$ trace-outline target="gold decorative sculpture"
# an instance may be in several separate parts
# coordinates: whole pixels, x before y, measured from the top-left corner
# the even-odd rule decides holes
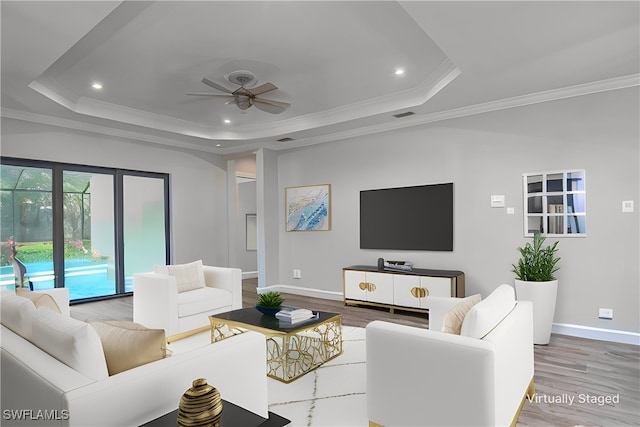
[[[223,404],[220,394],[216,388],[207,384],[207,379],[200,378],[193,381],[192,388],[188,389],[183,395],[180,400],[177,419],[178,426],[185,427],[197,427],[204,426],[219,427],[223,409]]]

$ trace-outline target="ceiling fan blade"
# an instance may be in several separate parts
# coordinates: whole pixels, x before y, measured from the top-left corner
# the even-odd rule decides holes
[[[254,96],[278,89],[275,85],[269,82],[268,82],[253,88],[248,89],[249,92]]]
[[[231,94],[232,92],[231,90],[223,86],[204,77],[202,80],[203,83],[209,86],[224,92],[227,93]]]
[[[255,107],[263,111],[274,114],[279,114],[285,111],[291,104],[284,102],[269,100],[258,98],[253,98],[252,100]]]
[[[232,92],[233,95],[247,96],[251,96],[252,94],[249,90],[243,87],[241,87]]]
[[[233,95],[231,94],[226,94],[208,93],[188,93],[185,95],[196,96],[209,96],[228,97],[233,97]]]

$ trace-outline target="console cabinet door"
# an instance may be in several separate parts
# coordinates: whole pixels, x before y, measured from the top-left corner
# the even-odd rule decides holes
[[[352,300],[367,301],[367,287],[360,284],[366,284],[366,274],[364,271],[344,270],[344,298]]]
[[[429,297],[452,297],[451,288],[451,283],[452,279],[443,277],[420,277],[420,285],[428,291],[427,299]]]
[[[398,306],[417,308],[421,308],[421,293],[414,290],[421,287],[420,276],[402,275],[394,275],[394,304]]]
[[[383,273],[367,272],[366,275],[366,280],[369,286],[367,297],[367,301],[388,304],[394,304],[394,284],[393,280],[395,275]]]

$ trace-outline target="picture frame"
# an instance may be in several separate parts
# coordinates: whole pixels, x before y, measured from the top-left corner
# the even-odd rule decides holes
[[[329,231],[331,228],[331,184],[320,184],[313,185],[290,187],[285,188],[285,211],[286,231]]]

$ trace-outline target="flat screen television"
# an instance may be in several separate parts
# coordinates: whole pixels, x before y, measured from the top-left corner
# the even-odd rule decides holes
[[[360,249],[366,249],[445,251],[453,251],[453,183],[437,184],[360,191]]]

